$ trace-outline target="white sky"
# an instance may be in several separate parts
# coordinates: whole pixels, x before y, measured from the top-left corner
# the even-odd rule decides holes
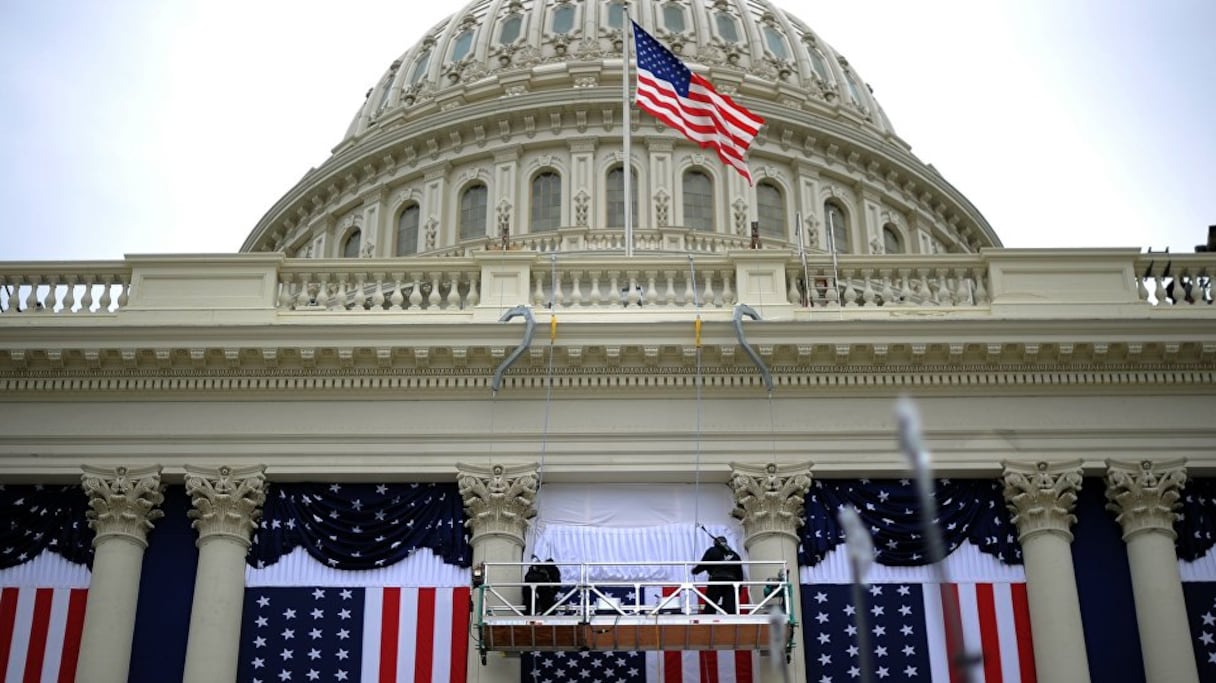
[[[337,144],[367,91],[394,60],[462,2],[408,0],[0,0],[0,260],[120,259],[124,254],[235,252],[267,209]],[[979,208],[1008,247],[1138,247],[1190,252],[1216,221],[1216,7],[1212,0],[777,0],[842,53],[871,86],[901,136]]]

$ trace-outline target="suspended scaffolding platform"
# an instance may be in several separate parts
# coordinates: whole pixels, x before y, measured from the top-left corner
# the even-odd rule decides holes
[[[745,576],[766,578],[737,581],[693,581],[689,570],[695,563],[558,563],[563,577],[577,576],[573,582],[521,582],[526,563],[485,563],[474,570],[475,623],[483,663],[487,652],[519,653],[533,651],[633,651],[750,650],[790,657],[797,621],[792,609],[793,595],[785,562],[742,562]],[[709,600],[710,587],[727,588],[738,608],[731,614]],[[629,576],[683,576],[681,581],[599,579],[607,573]]]

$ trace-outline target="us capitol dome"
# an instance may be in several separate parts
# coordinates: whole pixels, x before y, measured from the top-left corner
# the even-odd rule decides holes
[[[917,159],[896,132],[861,74],[803,21],[765,0],[595,2],[512,0],[476,0],[429,30],[375,81],[329,160],[311,171],[265,214],[243,246],[242,251],[281,251],[291,256],[368,257],[465,254],[501,242],[505,232],[516,247],[574,253],[623,247],[622,44],[629,15],[717,89],[768,121],[748,153],[754,188],[701,148],[630,104],[636,253],[664,251],[719,251],[747,245],[754,222],[766,248],[797,248],[800,236],[811,253],[972,253],[1001,242],[977,209],[931,167]]]

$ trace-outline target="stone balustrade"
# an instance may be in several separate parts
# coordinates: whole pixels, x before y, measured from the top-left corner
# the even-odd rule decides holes
[[[704,235],[703,250],[676,254],[675,250],[642,252],[627,260],[609,235],[591,237],[593,231],[559,231],[527,238],[538,250],[483,250],[464,256],[381,259],[289,259],[281,254],[131,256],[124,261],[0,263],[0,319],[12,322],[29,314],[67,316],[232,309],[262,321],[266,314],[355,312],[452,314],[526,304],[572,311],[731,309],[737,302],[768,308],[765,318],[798,318],[799,312],[827,308],[869,317],[925,309],[1007,317],[1058,317],[1070,312],[1113,317],[1142,315],[1147,310],[1178,315],[1184,310],[1208,313],[1213,299],[1210,273],[1216,272],[1216,254],[1142,254],[1133,249],[1051,250],[988,249],[979,254],[917,255],[806,255],[782,249],[721,249],[730,246],[723,236]],[[652,230],[650,237],[687,244],[698,236],[683,230],[669,234]]]

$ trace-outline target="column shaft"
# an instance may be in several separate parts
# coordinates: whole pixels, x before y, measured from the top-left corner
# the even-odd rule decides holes
[[[120,467],[110,469],[84,466],[81,482],[90,502],[89,524],[95,531],[93,567],[88,594],[76,679],[79,683],[123,683],[128,679],[143,558],[147,543],[147,533],[152,527],[152,521],[164,516],[159,507],[164,500],[159,466],[131,469]]]
[[[229,683],[236,679],[244,592],[244,559],[265,498],[263,466],[239,468],[222,467],[215,469],[186,466],[186,485],[193,507],[189,514],[199,535],[199,558],[190,621],[183,683]]]

